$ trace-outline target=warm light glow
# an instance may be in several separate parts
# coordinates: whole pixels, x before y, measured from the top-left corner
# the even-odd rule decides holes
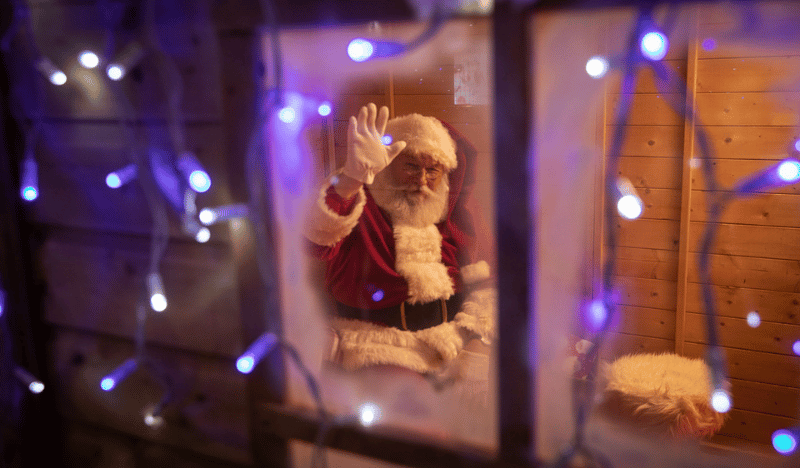
[[[332,111],[332,108],[330,103],[326,101],[319,105],[318,110],[319,115],[324,117],[330,115]]]
[[[586,64],[586,71],[591,77],[596,79],[601,78],[606,74],[609,68],[609,63],[604,57],[596,56],[589,59]]]
[[[757,311],[752,311],[748,313],[747,317],[747,321],[748,325],[752,328],[756,328],[760,325],[761,321],[760,316]]]
[[[379,407],[373,403],[368,402],[361,405],[358,410],[359,414],[359,419],[362,425],[369,427],[380,419],[381,412]]]
[[[269,333],[264,333],[238,358],[236,364],[237,370],[244,374],[248,374],[254,369],[255,365],[259,362],[277,346],[278,342],[276,335]]]
[[[711,404],[715,411],[720,413],[724,413],[728,412],[731,408],[732,404],[730,396],[726,391],[721,389],[717,389],[712,395],[711,400]]]
[[[362,62],[370,58],[374,52],[374,47],[372,43],[364,39],[358,38],[352,40],[349,44],[347,50],[348,55],[354,62]]]
[[[789,455],[796,451],[798,443],[796,435],[792,431],[784,429],[776,430],[772,435],[772,440],[773,446],[777,452],[783,455]]]
[[[665,35],[660,32],[654,31],[650,31],[642,36],[640,46],[642,54],[650,60],[661,60],[667,54],[668,48],[668,40]]]
[[[144,417],[144,422],[147,426],[151,428],[156,429],[160,427],[164,424],[164,418],[159,414],[154,413],[153,409],[150,409],[145,412]]]
[[[642,202],[638,197],[632,194],[628,194],[620,198],[617,204],[617,208],[620,215],[627,219],[637,219],[642,213]]]
[[[80,53],[79,58],[79,63],[86,68],[92,69],[98,66],[99,62],[99,58],[94,52],[86,50]]]

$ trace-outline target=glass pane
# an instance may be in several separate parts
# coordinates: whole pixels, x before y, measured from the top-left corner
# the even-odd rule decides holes
[[[487,18],[450,20],[419,47],[396,56],[357,61],[369,46],[351,42],[355,38],[410,43],[429,27],[424,22],[371,25],[281,32],[281,54],[286,92],[283,103],[275,107],[265,137],[272,158],[275,217],[280,238],[280,269],[285,333],[320,383],[325,406],[344,421],[401,428],[441,442],[466,442],[493,450],[496,436],[495,381],[492,345],[495,324],[493,186],[489,22]],[[290,402],[311,406],[316,403],[290,360]],[[384,133],[381,128],[381,109],[384,105],[389,119]],[[267,36],[264,47],[268,65],[273,50]],[[380,54],[382,45],[375,43],[373,53]]]
[[[537,282],[537,451],[544,460],[575,456],[607,457],[616,466],[791,466],[792,460],[777,453],[790,448],[800,425],[800,320],[798,316],[797,197],[798,84],[800,80],[798,9],[793,3],[745,3],[665,5],[650,9],[625,8],[549,11],[535,15],[530,24],[533,65],[535,181],[538,271]],[[575,425],[574,410],[585,405],[586,425]],[[579,432],[587,445],[572,445]]]

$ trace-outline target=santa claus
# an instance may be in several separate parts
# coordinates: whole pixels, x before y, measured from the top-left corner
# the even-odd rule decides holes
[[[330,357],[333,362],[348,370],[377,365],[397,365],[425,374],[453,373],[452,369],[469,341],[475,339],[487,343],[494,335],[495,291],[488,285],[489,269],[487,262],[473,260],[473,227],[465,204],[474,179],[475,148],[453,128],[432,117],[414,114],[388,119],[388,109],[370,103],[349,121],[347,156],[345,166],[327,180],[309,214],[305,233],[316,256],[326,261],[325,284],[333,300],[331,325],[334,338]]]

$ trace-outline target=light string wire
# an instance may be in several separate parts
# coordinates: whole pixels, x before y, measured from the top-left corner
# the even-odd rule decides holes
[[[136,120],[136,111],[122,89],[123,81],[110,80],[108,84],[114,98],[119,106],[119,128],[125,140],[130,162],[136,165],[139,169],[138,179],[150,209],[152,220],[150,251],[147,274],[151,272],[157,272],[169,242],[169,222],[167,210],[153,181],[145,174],[149,164],[137,142],[135,134]],[[147,287],[144,283],[142,299],[136,309],[137,318],[135,334],[135,356],[138,366],[149,370],[151,374],[163,388],[163,397],[153,410],[159,413],[173,397],[172,380],[169,375],[159,363],[149,357],[146,351],[146,322],[149,308],[144,305],[149,303]],[[111,52],[116,41],[114,32],[115,25],[107,21],[106,28],[106,51]]]
[[[254,228],[256,257],[257,264],[264,294],[272,296],[274,300],[268,301],[268,305],[278,305],[280,292],[277,286],[279,282],[273,265],[277,263],[277,259],[265,251],[267,246],[275,244],[266,223],[272,213],[269,190],[271,183],[268,179],[273,171],[270,162],[270,153],[264,130],[269,127],[271,119],[283,105],[284,94],[282,50],[280,46],[280,34],[276,11],[272,1],[260,0],[260,5],[266,21],[270,40],[272,79],[272,87],[263,85],[269,77],[269,67],[264,67],[264,77],[258,76],[257,90],[265,89],[264,103],[257,106],[257,117],[248,146],[245,169],[250,200],[249,205],[250,220]],[[307,387],[315,403],[320,421],[310,466],[327,468],[327,458],[324,443],[332,424],[331,418],[324,402],[318,382],[312,373],[305,364],[299,352],[281,333],[278,337],[278,347],[289,356],[303,376]],[[271,311],[278,314],[279,307]],[[270,314],[269,308],[264,314]]]

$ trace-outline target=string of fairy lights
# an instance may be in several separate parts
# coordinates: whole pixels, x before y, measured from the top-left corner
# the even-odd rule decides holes
[[[98,384],[103,391],[110,392],[138,369],[148,369],[165,388],[162,400],[144,410],[144,422],[154,429],[165,424],[161,412],[172,397],[171,380],[156,361],[147,357],[144,329],[149,310],[163,314],[170,304],[159,266],[170,236],[167,203],[179,214],[184,232],[203,244],[212,237],[208,226],[243,218],[255,225],[257,235],[264,236],[263,186],[257,178],[266,150],[259,132],[254,132],[248,155],[250,202],[197,209],[196,196],[211,189],[212,179],[192,151],[187,150],[181,117],[182,83],[175,63],[159,44],[154,17],[154,0],[147,3],[142,37],[125,44],[110,58],[85,49],[77,59],[86,70],[102,67],[123,114],[119,119],[131,152],[131,161],[107,174],[104,184],[113,191],[136,181],[142,185],[153,217],[151,256],[143,286],[143,299],[137,307],[136,353],[106,374]],[[599,55],[588,60],[586,70],[591,77],[601,79],[615,66],[623,69],[622,89],[604,178],[607,201],[605,215],[608,256],[602,270],[602,291],[588,308],[588,321],[595,326],[594,345],[587,359],[596,366],[596,356],[605,340],[617,309],[614,283],[616,234],[612,226],[617,215],[633,220],[642,214],[644,205],[630,179],[618,175],[618,163],[638,69],[651,66],[662,84],[685,96],[686,84],[661,62],[669,48],[668,34],[653,21],[652,8],[645,8],[639,13],[624,59],[612,61]],[[711,286],[709,256],[719,218],[728,204],[738,198],[800,181],[800,160],[789,157],[741,180],[729,190],[719,188],[712,165],[713,149],[701,125],[694,126],[710,201],[709,220],[702,238],[698,264],[708,336],[707,361],[711,370],[712,406],[718,412],[728,412],[732,406],[725,354],[717,335],[715,302]],[[149,59],[156,63],[167,100],[167,121],[171,144],[170,150],[149,149],[146,156],[137,149],[132,133],[134,112],[118,85],[138,66]],[[272,3],[265,0],[261,3],[271,27],[273,86],[266,90],[267,99],[255,127],[261,130],[273,117],[284,124],[305,126],[313,114],[324,117],[332,113],[331,102],[285,91],[282,81],[280,48]],[[275,333],[264,331],[235,362],[238,372],[249,375],[264,358],[279,348],[299,367],[314,398],[323,422],[317,445],[321,447],[327,429],[333,423],[323,405],[318,385],[312,373],[304,366],[297,350]],[[42,131],[41,91],[31,107],[17,101],[15,119],[25,134],[25,150],[20,166],[20,197],[28,203],[47,198],[40,190],[35,148]],[[33,68],[58,88],[70,79],[59,66],[38,50],[30,21],[30,12],[24,0],[15,0],[13,21],[0,41],[4,55],[9,54],[16,38],[26,44]],[[358,37],[349,43],[347,53],[354,62],[395,57],[415,49],[435,35],[447,18],[436,9],[427,30],[414,40],[406,43]],[[575,425],[574,442],[555,463],[562,467],[576,455],[588,456],[604,466],[610,465],[604,456],[585,447],[585,428],[595,389],[576,389],[573,397]],[[789,455],[797,449],[800,427],[782,429],[773,434],[773,445],[778,452]],[[15,366],[13,375],[33,393],[42,393],[45,385],[24,368]],[[357,415],[365,426],[375,423],[381,409],[365,403]],[[682,102],[674,106],[676,112],[698,119],[694,109]],[[0,288],[0,321],[7,312],[5,292]],[[265,277],[265,261],[259,254],[259,268]],[[757,315],[747,319],[750,324],[760,321]],[[800,355],[800,340],[792,348]],[[315,463],[324,464],[324,457],[317,457]],[[794,146],[800,151],[800,140]]]

